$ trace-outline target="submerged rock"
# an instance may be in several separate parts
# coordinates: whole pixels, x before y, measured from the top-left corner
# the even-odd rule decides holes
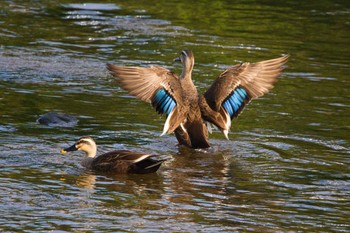
[[[41,124],[55,127],[59,126],[60,127],[73,127],[78,123],[78,119],[75,117],[71,115],[62,113],[52,112],[51,112],[44,114],[44,115],[37,119],[37,122]]]

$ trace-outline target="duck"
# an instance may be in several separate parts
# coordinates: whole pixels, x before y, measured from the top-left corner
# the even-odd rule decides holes
[[[178,141],[179,145],[183,145],[194,149],[209,148],[210,146],[208,135],[212,125],[218,128],[224,135],[229,140],[228,134],[231,127],[232,120],[238,117],[246,105],[255,99],[269,92],[274,86],[283,69],[283,65],[287,62],[289,55],[285,55],[274,59],[266,60],[255,63],[248,62],[237,64],[226,69],[215,79],[205,93],[200,95],[192,79],[192,73],[194,66],[194,53],[190,50],[183,50],[179,56],[173,60],[182,63],[182,71],[180,76],[165,68],[158,66],[143,67],[131,66],[122,66],[107,64],[107,68],[118,84],[130,94],[143,101],[150,103],[155,109],[158,114],[165,115],[166,119],[163,127],[163,131],[161,135],[174,133]]]
[[[98,172],[119,174],[126,173],[144,174],[149,173],[153,173],[157,171],[161,165],[166,159],[157,159],[158,155],[135,152],[127,150],[117,150],[105,153],[96,157],[97,151],[97,146],[95,141],[92,137],[88,136],[83,136],[78,140],[71,146],[60,151],[63,155],[69,152],[80,150],[85,152],[86,156],[82,161],[83,167]]]

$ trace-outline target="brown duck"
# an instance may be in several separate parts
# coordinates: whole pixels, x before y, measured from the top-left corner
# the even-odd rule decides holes
[[[263,95],[272,89],[282,71],[282,66],[288,61],[288,56],[284,56],[279,58],[263,61],[256,63],[244,63],[238,64],[227,69],[216,78],[211,86],[203,95],[199,95],[195,86],[192,80],[192,72],[194,64],[194,57],[192,52],[188,50],[183,50],[180,56],[174,61],[181,61],[183,68],[180,77],[167,69],[157,66],[146,67],[118,66],[107,64],[107,68],[116,79],[119,84],[132,95],[151,104],[159,114],[165,114],[167,118],[165,122],[162,135],[167,134],[175,133],[178,143],[193,148],[206,148],[210,147],[208,140],[208,132],[207,121],[220,129],[224,134],[227,139],[232,119],[237,117],[251,100]]]
[[[85,152],[87,156],[82,160],[82,165],[87,168],[98,172],[109,173],[135,173],[139,174],[152,173],[157,171],[161,165],[165,160],[163,159],[157,159],[158,156],[156,155],[134,152],[126,150],[118,150],[109,152],[96,157],[97,150],[97,146],[93,138],[88,136],[84,136],[79,139],[75,144],[65,149],[60,150],[64,154],[68,152],[80,150]]]

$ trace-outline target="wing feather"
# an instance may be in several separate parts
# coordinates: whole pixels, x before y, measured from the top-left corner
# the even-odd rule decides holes
[[[247,104],[253,99],[260,97],[272,89],[283,69],[282,66],[288,61],[288,56],[284,56],[279,58],[263,61],[256,63],[244,63],[233,66],[222,72],[200,99],[200,103],[202,114],[204,119],[215,125],[224,132],[228,132],[231,125],[231,120],[239,115],[243,108]]]
[[[164,88],[178,103],[182,97],[178,92],[172,90],[181,90],[181,85],[177,76],[173,73],[167,69],[157,66],[145,67],[123,66],[119,66],[108,64],[107,63],[107,67],[111,74],[116,77],[116,81],[126,90],[131,94],[142,100],[146,102],[151,103],[152,97],[159,88]]]
[[[186,107],[183,103],[182,88],[179,78],[172,72],[167,69],[157,66],[146,67],[122,66],[107,64],[107,68],[121,86],[124,89],[134,96],[146,102],[151,103],[159,114],[165,114],[167,118],[164,128],[163,133],[172,133],[181,123],[185,118]]]

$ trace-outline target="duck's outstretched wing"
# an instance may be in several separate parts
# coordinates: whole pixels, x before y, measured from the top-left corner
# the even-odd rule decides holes
[[[159,114],[165,114],[167,118],[164,126],[162,135],[166,133],[170,134],[185,120],[186,107],[183,103],[181,84],[177,76],[167,69],[157,66],[153,66],[145,68],[143,67],[136,67],[118,66],[107,64],[107,67],[111,74],[116,77],[116,81],[127,91],[131,94],[144,101],[152,104],[152,105]]]
[[[247,104],[253,99],[263,95],[273,88],[274,85],[277,81],[277,77],[281,74],[282,66],[288,61],[288,56],[284,56],[279,58],[263,61],[256,63],[242,63],[229,68],[222,73],[220,75],[213,83],[209,89],[200,98],[199,102],[204,120],[214,124],[225,134],[226,138],[228,138],[228,134],[231,124],[231,120],[239,115],[246,104]]]

